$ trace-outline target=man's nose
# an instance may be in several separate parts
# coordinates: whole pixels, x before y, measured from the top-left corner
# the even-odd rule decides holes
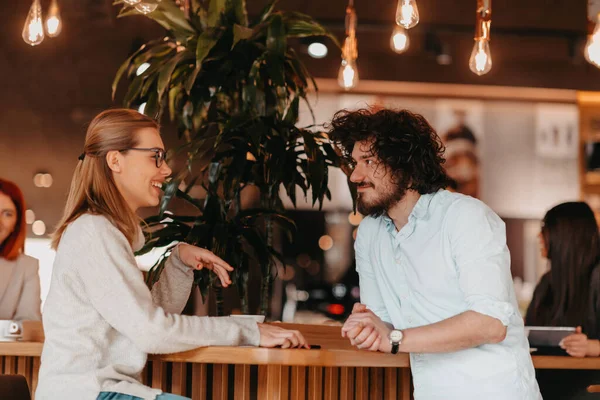
[[[350,176],[350,181],[354,183],[360,183],[364,178],[364,174],[361,173],[359,167],[355,168]]]

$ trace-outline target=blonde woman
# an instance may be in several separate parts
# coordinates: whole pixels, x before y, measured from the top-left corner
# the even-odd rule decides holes
[[[102,112],[91,123],[87,132],[84,149],[73,178],[64,215],[54,235],[52,246],[57,250],[50,288],[43,312],[46,340],[43,348],[36,399],[96,399],[100,400],[175,399],[182,398],[141,385],[140,377],[149,353],[172,353],[212,345],[250,345],[268,347],[307,347],[306,341],[299,332],[230,317],[201,317],[180,315],[192,289],[193,269],[209,268],[218,276],[224,286],[231,284],[228,274],[233,268],[208,250],[185,244],[177,245],[159,279],[150,292],[134,259],[134,251],[142,247],[143,239],[136,209],[159,204],[160,186],[172,172],[164,161],[165,152],[157,124],[151,119],[133,110],[115,109]]]

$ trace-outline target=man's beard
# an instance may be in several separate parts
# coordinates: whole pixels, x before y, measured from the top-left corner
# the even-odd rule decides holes
[[[375,193],[376,198],[367,202],[362,198],[361,193],[358,194],[357,203],[357,210],[363,215],[377,217],[386,214],[388,210],[404,198],[407,190],[407,184],[402,181],[391,184],[393,185],[387,193]],[[365,186],[371,185],[370,183]]]

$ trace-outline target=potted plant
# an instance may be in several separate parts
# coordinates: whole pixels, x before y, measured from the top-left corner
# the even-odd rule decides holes
[[[316,83],[288,42],[293,38],[312,36],[328,36],[337,44],[336,39],[311,17],[300,13],[275,11],[275,0],[250,22],[244,0],[211,0],[206,4],[196,1],[181,5],[169,0],[161,0],[156,9],[146,15],[166,29],[167,36],[147,43],[129,57],[118,70],[113,85],[113,98],[121,77],[128,77],[128,87],[122,103],[128,108],[146,102],[144,113],[160,120],[166,111],[177,129],[187,161],[185,170],[163,186],[164,194],[158,214],[147,219],[148,237],[142,253],[156,247],[169,246],[148,275],[148,284],[152,285],[160,274],[174,241],[184,241],[210,249],[235,267],[232,278],[240,299],[242,314],[254,313],[248,307],[248,289],[249,267],[253,259],[260,265],[260,313],[266,316],[274,274],[273,268],[279,255],[273,245],[274,224],[278,224],[291,240],[296,226],[285,214],[280,194],[280,186],[295,206],[297,187],[306,195],[311,193],[313,205],[322,205],[324,197],[330,197],[328,186],[328,167],[340,167],[340,160],[324,134],[297,127],[300,100],[307,102],[307,92]],[[195,280],[204,298],[212,287],[217,298],[217,314],[222,314],[222,290],[217,279],[203,271],[195,271]],[[190,215],[165,214],[174,197],[182,199],[195,209]],[[257,207],[243,209],[241,203],[242,195],[250,186],[258,192]],[[200,184],[206,192],[202,197],[193,197],[189,189]],[[119,16],[138,14],[131,6],[124,4]],[[135,73],[143,63],[151,64],[142,74]]]

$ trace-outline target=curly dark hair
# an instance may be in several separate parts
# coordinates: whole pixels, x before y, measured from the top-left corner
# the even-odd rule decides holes
[[[392,175],[393,180],[408,183],[408,189],[417,191],[421,194],[433,193],[449,185],[449,180],[443,167],[445,160],[443,156],[444,146],[435,131],[423,116],[406,110],[377,109],[360,109],[355,111],[343,110],[336,113],[332,121],[328,126],[330,140],[341,148],[344,158],[352,164],[351,156],[355,143],[364,141],[371,142],[371,151]]]

